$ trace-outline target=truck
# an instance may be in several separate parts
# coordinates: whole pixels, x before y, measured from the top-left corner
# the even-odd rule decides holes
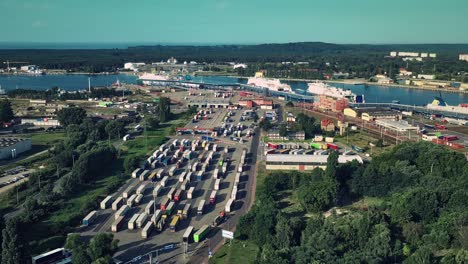
[[[135,192],[136,186],[137,185],[132,185],[130,186],[126,189],[125,190],[122,195],[123,198],[128,198]]]
[[[216,227],[222,223],[226,218],[226,213],[223,211],[222,211],[217,215],[219,216],[216,216],[212,224],[212,227]]]
[[[161,217],[159,221],[155,224],[156,229],[158,232],[162,232],[164,228],[166,222],[166,218],[165,217]]]
[[[241,177],[241,173],[239,172],[238,172],[235,177],[235,182],[234,180],[235,185],[239,184],[240,182]]]
[[[193,193],[195,189],[195,187],[190,187],[188,191],[187,192],[187,199],[192,199],[193,197]]]
[[[229,148],[227,145],[224,149],[224,153],[227,153],[225,154],[229,153]]]
[[[184,152],[184,158],[188,160],[190,160],[191,159],[192,151],[188,150],[187,152]]]
[[[97,212],[98,211],[94,210],[90,212],[82,221],[83,226],[89,226],[97,217]]]
[[[166,209],[170,201],[167,197],[164,197],[161,201],[160,206],[160,210],[164,212]]]
[[[123,199],[122,197],[118,197],[112,204],[112,209],[113,211],[117,211],[121,206],[123,203]]]
[[[180,190],[187,191],[190,186],[190,184],[188,180],[185,180],[181,185],[180,187],[182,189]]]
[[[182,191],[183,190],[179,189],[175,192],[174,197],[174,201],[179,202],[182,198]]]
[[[125,216],[128,211],[129,211],[130,207],[126,206],[128,205],[123,205],[116,213],[114,217],[116,218],[114,219],[116,219],[121,216]]]
[[[232,210],[233,205],[234,201],[235,200],[231,198],[231,199],[228,200],[225,206],[225,211],[226,213],[230,213]]]
[[[113,223],[111,227],[111,231],[114,232],[118,232],[123,224],[124,222],[124,218],[125,217],[121,216],[117,218]]]
[[[105,209],[109,207],[109,205],[111,205],[113,197],[111,196],[107,196],[102,202],[101,200],[100,207],[100,208],[104,210]]]
[[[161,210],[158,209],[158,211],[157,209],[151,218],[151,221],[155,226],[157,223],[160,219],[162,215],[163,214]]]
[[[168,176],[164,176],[160,182],[160,185],[163,187],[165,187],[167,183],[168,179]]]
[[[172,215],[173,211],[175,208],[175,203],[171,201],[168,205],[165,211],[165,214],[169,216]]]
[[[192,172],[188,172],[185,177],[185,179],[189,181],[190,183],[192,179]]]
[[[218,150],[217,145],[218,144],[214,144],[212,150],[213,148],[214,153],[215,152]]]
[[[171,200],[174,199],[174,195],[176,191],[175,187],[172,187],[167,194],[167,198]]]
[[[243,165],[244,167],[243,163],[240,163],[238,167],[238,170],[236,171],[240,172],[238,173],[243,172]]]
[[[169,176],[173,177],[174,176],[176,171],[176,167],[174,166],[170,168],[169,172]]]
[[[192,235],[193,233],[194,228],[193,226],[189,226],[186,230],[183,235],[182,242],[184,243],[188,243],[186,244],[190,243],[193,237]]]
[[[149,185],[145,183],[141,184],[138,188],[137,187],[136,194],[144,194]]]
[[[150,171],[148,170],[144,170],[140,175],[139,177],[140,181],[145,181],[148,176],[150,175]]]
[[[141,235],[143,239],[147,239],[150,235],[154,227],[154,225],[150,222],[146,223],[146,224],[142,230]]]
[[[198,171],[197,174],[197,181],[202,181],[203,177],[203,171]]]
[[[210,226],[208,225],[203,225],[193,236],[194,242],[198,243],[199,242],[203,240],[209,232],[210,230]]]
[[[197,171],[199,162],[196,162],[192,165],[191,170],[192,172],[196,172]]]
[[[145,213],[147,213],[149,215],[153,213],[155,206],[154,200],[152,200],[146,205],[145,209]]]
[[[182,172],[179,176],[179,182],[184,182],[185,178],[187,174],[187,172]]]
[[[135,200],[137,195],[135,194],[132,195],[128,198],[126,202],[127,206],[132,207],[133,207]]]
[[[128,223],[128,229],[130,230],[134,230],[136,227],[136,221],[139,217],[141,215],[137,213],[135,214],[131,217],[131,218]]]
[[[152,171],[149,176],[148,179],[150,181],[154,181],[156,178],[157,172],[156,171]]]
[[[213,190],[210,195],[210,204],[215,204],[216,202],[216,197],[217,191]]]
[[[177,227],[179,223],[180,217],[176,215],[174,217],[173,215],[170,225],[170,230],[171,232],[175,232],[177,231]]]
[[[142,228],[145,224],[147,220],[148,216],[146,213],[141,213],[137,220],[136,219],[136,224],[137,228]]]
[[[143,170],[140,168],[135,169],[132,173],[132,178],[136,178],[139,177],[139,176]]]
[[[341,149],[340,148],[338,145],[332,143],[328,143],[326,144],[328,149],[337,150]]]
[[[237,198],[237,186],[234,186],[232,190],[231,197],[232,199],[236,200]]]
[[[164,174],[165,170],[163,169],[159,169],[161,170],[158,170],[157,174],[157,178],[160,179],[164,176]]]
[[[135,199],[135,201],[134,199],[135,205],[139,205],[141,202],[143,198],[143,194],[138,194]]]
[[[162,191],[162,187],[161,185],[157,185],[153,190],[153,197],[158,197],[161,191]]]
[[[170,165],[170,160],[171,162],[172,157],[166,157],[162,162],[164,166],[166,166]]]
[[[219,190],[220,187],[220,183],[221,179],[216,179],[214,186],[214,190]]]
[[[202,215],[204,210],[205,202],[205,200],[201,200],[198,205],[197,210],[197,215]]]
[[[222,175],[226,175],[227,169],[227,162],[225,162],[222,167]]]
[[[213,179],[217,179],[219,175],[219,169],[217,168],[215,168],[213,172]]]
[[[182,211],[182,219],[187,219],[190,213],[191,204],[185,204],[185,205]]]

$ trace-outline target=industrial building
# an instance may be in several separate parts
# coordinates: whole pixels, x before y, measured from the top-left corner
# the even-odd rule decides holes
[[[305,140],[305,133],[303,132],[288,132],[287,136],[284,137],[280,136],[279,130],[269,130],[267,134],[267,136],[269,139],[280,140]]]
[[[21,119],[21,123],[22,125],[39,126],[60,126],[60,122],[57,120],[56,119],[44,118],[40,117],[42,118],[23,118]]]
[[[301,171],[308,170],[312,170],[316,168],[326,169],[328,155],[301,155],[279,154],[267,154],[266,157],[266,170],[297,170]],[[350,162],[356,160],[360,163],[364,163],[361,157],[357,155],[340,155],[338,159],[338,163],[343,163]]]
[[[388,109],[376,108],[356,108],[354,109],[350,108],[346,108],[343,112],[345,116],[347,116],[355,118],[360,118],[366,121],[372,121],[385,119],[388,120],[400,120],[402,119],[402,115],[400,112],[394,111]]]
[[[332,112],[342,112],[344,109],[349,107],[349,100],[345,98],[338,98],[322,95],[320,95],[318,104],[318,108],[334,111]]]
[[[0,138],[0,160],[11,159],[16,158],[18,155],[31,149],[32,145],[31,139],[27,138],[26,138],[1,137],[3,138]]]
[[[392,120],[378,120],[377,119],[376,124],[390,130],[398,132],[406,132],[411,130],[416,131],[419,129],[418,127],[410,125],[407,121],[399,120],[398,121]]]
[[[220,98],[221,99],[215,100],[190,100],[188,103],[188,107],[196,106],[198,108],[228,108],[231,104],[229,100],[224,100]]]

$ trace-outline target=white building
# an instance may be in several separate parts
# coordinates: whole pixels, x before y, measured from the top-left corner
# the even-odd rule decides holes
[[[0,138],[0,160],[16,158],[18,155],[31,149],[32,146],[31,139],[27,138],[23,138],[3,137],[5,138]]]
[[[435,79],[435,75],[425,74],[418,74],[417,78],[420,79],[433,80]]]
[[[24,65],[26,66],[21,66],[20,69],[22,71],[28,72],[37,70],[39,68],[35,65]]]
[[[428,57],[428,53],[421,53],[420,57],[423,58],[427,58]]]
[[[232,67],[235,69],[239,68],[243,68],[244,69],[248,67],[247,64],[236,64]]]
[[[21,120],[21,124],[23,125],[42,126],[60,126],[60,122],[59,121],[55,119],[43,118],[22,118]]]
[[[379,119],[375,121],[377,125],[381,126],[387,129],[400,132],[406,132],[410,130],[417,131],[419,128],[415,126],[410,125],[407,121],[401,120],[396,121],[396,120],[383,119]]]
[[[135,63],[131,62],[128,62],[124,64],[124,69],[129,70],[131,70],[135,71],[140,67],[146,65],[144,62],[139,62]]]
[[[279,154],[267,154],[266,157],[266,170],[297,170],[301,171],[308,170],[312,170],[316,168],[326,169],[327,163],[328,155],[301,155]],[[362,158],[358,155],[339,155],[338,159],[338,163],[343,163],[350,162],[356,159],[359,163],[363,163]]]
[[[419,52],[398,52],[398,56],[403,57],[419,57]]]
[[[462,61],[468,61],[468,54],[459,54],[459,60]]]
[[[437,54],[435,53],[429,53],[429,57],[432,58],[436,58],[437,56]]]
[[[398,54],[396,51],[392,51],[391,53],[390,51],[390,56],[393,57],[397,57],[397,53]]]
[[[168,59],[167,62],[169,64],[177,64],[178,60],[173,57],[172,57]]]

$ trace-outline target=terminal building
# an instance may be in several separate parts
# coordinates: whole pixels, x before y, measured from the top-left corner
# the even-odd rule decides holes
[[[387,129],[397,132],[407,132],[412,130],[414,131],[418,131],[419,128],[417,126],[413,126],[408,123],[407,121],[399,120],[378,120],[377,119],[376,124]]]
[[[0,160],[14,159],[15,158],[20,154],[29,150],[31,150],[32,144],[31,139],[27,138],[26,138],[1,137],[3,138],[0,138]]]
[[[279,154],[267,154],[266,157],[266,170],[296,170],[301,171],[308,170],[312,170],[316,168],[326,169],[327,163],[328,155],[301,155]],[[361,157],[357,155],[340,155],[338,159],[338,163],[345,163],[350,162],[355,160],[360,163],[364,163]]]
[[[381,108],[346,108],[343,112],[345,116],[347,116],[355,118],[360,118],[366,121],[373,121],[385,119],[388,120],[401,120],[402,118],[402,113],[395,111],[387,109]]]

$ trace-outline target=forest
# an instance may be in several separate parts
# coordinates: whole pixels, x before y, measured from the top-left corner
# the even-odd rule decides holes
[[[264,180],[258,184],[255,203],[251,211],[240,219],[236,232],[236,238],[253,242],[260,249],[254,263],[438,263],[468,263],[468,210],[466,201],[468,200],[468,164],[464,155],[426,142],[420,143],[404,143],[362,165],[356,163],[338,164],[336,154],[329,155],[327,170],[316,169],[309,173],[289,172],[275,172],[267,174]],[[298,204],[301,210],[292,213],[286,209],[291,202]],[[362,201],[375,201],[367,204]]]

